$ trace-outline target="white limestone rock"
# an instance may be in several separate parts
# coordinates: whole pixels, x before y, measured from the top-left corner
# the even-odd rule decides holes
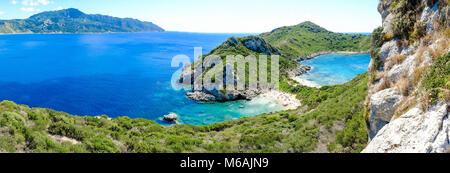
[[[178,120],[179,116],[178,115],[174,113],[170,113],[170,114],[164,116],[164,120],[171,122],[176,122]]]
[[[371,110],[370,115],[369,121],[370,123],[370,130],[369,128],[370,137],[372,138],[377,134],[379,130],[385,126],[386,124],[390,122],[393,116],[395,111],[403,97],[400,93],[393,88],[391,88],[378,92],[371,96],[370,109]]]
[[[420,108],[414,108],[388,124],[380,131],[363,152],[364,153],[439,153],[446,152],[449,148],[450,140],[450,123],[448,110],[450,105],[440,102],[424,113]]]
[[[379,53],[379,57],[381,61],[385,61],[386,60],[390,57],[394,55],[399,54],[401,51],[402,50],[398,47],[397,42],[396,40],[390,40],[392,41],[387,42],[382,46],[380,51]]]

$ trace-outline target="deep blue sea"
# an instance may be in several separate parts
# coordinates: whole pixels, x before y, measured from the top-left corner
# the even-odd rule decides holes
[[[282,110],[283,106],[268,100],[243,101],[209,104],[199,104],[186,98],[184,91],[177,91],[171,88],[171,77],[178,68],[171,68],[171,61],[173,56],[183,54],[193,58],[194,52],[194,47],[203,47],[203,54],[207,53],[231,36],[244,36],[244,34],[214,34],[171,32],[163,33],[102,34],[72,34],[32,35],[0,35],[0,100],[9,100],[34,107],[40,107],[49,108],[81,116],[88,115],[95,116],[104,114],[112,117],[125,116],[154,120],[162,124],[167,124],[160,118],[171,112],[179,114],[181,118],[180,123],[200,125],[214,123],[264,113]]]
[[[299,77],[302,79],[307,80],[315,83],[321,86],[334,85],[343,84],[351,80],[359,74],[367,72],[370,61],[370,54],[353,55],[331,54],[323,55],[313,59],[302,62],[303,65],[308,65],[314,68],[308,73]]]
[[[194,54],[194,47],[202,47],[204,55],[231,36],[243,36],[248,34],[216,34],[169,32],[163,33],[93,34],[68,34],[0,35],[0,100],[9,100],[34,107],[43,107],[82,116],[108,115],[112,117],[127,116],[134,118],[144,118],[156,121],[161,124],[168,124],[162,120],[163,115],[173,112],[179,114],[181,123],[199,125],[210,124],[242,117],[283,110],[283,106],[269,100],[238,101],[234,102],[207,104],[199,104],[186,98],[185,91],[177,91],[171,88],[171,77],[179,68],[171,68],[171,60],[175,55],[184,54],[192,58]],[[361,55],[348,57],[333,55],[318,58],[307,62],[316,68],[304,77],[321,84],[332,84],[343,83],[352,79],[358,73],[366,72],[369,59],[367,55]]]

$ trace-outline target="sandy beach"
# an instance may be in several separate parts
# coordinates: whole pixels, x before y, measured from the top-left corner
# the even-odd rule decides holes
[[[298,82],[302,85],[315,88],[321,88],[321,86],[313,82],[306,80],[302,79],[298,76],[294,77],[292,77],[290,78]]]
[[[259,98],[263,98],[270,99],[274,100],[285,107],[287,109],[297,109],[300,105],[301,107],[301,102],[298,100],[297,100],[295,95],[279,91],[272,90],[272,91],[267,92],[258,96]]]

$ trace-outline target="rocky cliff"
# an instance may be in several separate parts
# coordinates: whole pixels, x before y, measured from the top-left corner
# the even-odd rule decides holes
[[[369,131],[370,143],[364,151],[369,153],[376,152],[449,152],[450,136],[449,104],[450,92],[450,66],[449,61],[450,9],[448,0],[380,0],[378,8],[383,20],[383,25],[372,33],[371,48],[372,60],[369,68],[370,74],[369,95],[366,101],[366,118],[370,126]]]

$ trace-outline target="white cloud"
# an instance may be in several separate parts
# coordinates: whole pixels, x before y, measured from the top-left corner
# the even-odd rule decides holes
[[[48,5],[52,3],[50,0],[22,0],[22,5],[27,6],[33,6],[44,5]],[[14,3],[15,0],[13,0]],[[17,1],[16,2],[17,4]]]
[[[60,6],[55,9],[57,10],[63,10],[64,8]]]
[[[11,2],[11,4],[15,5],[19,3],[17,2],[19,1],[13,0]]]
[[[33,0],[23,0],[22,3],[22,5],[29,6],[36,6],[40,4],[38,3]]]
[[[39,12],[40,10],[41,9],[36,9],[31,7],[29,8],[22,7],[21,10],[21,11],[28,12]]]
[[[2,11],[1,12],[0,10],[0,15],[2,15],[6,13]]]
[[[47,5],[51,3],[49,0],[38,0],[38,4],[39,3],[43,5]]]

